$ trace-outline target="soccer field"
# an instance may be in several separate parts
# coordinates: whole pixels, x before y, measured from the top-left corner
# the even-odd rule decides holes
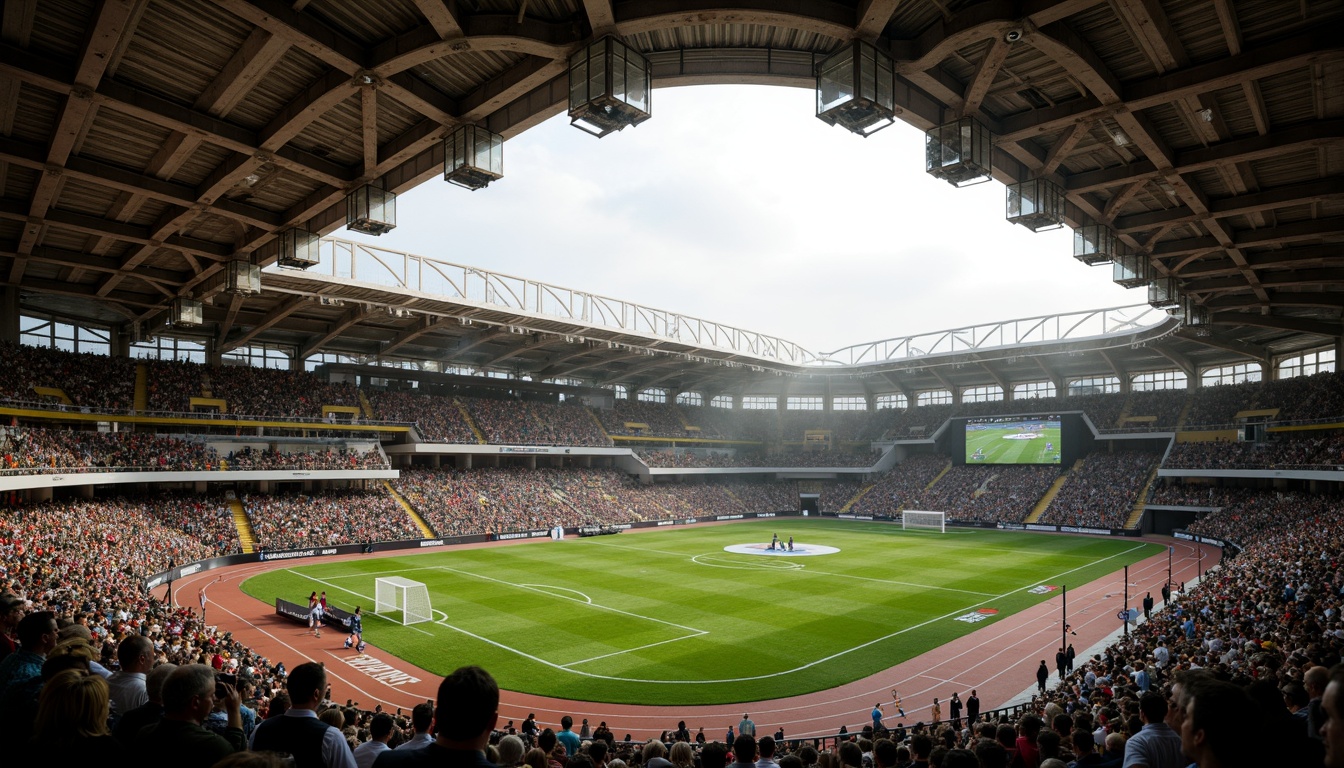
[[[1014,426],[1007,428],[984,428],[968,430],[966,436],[966,455],[968,464],[1060,464],[1058,456],[1061,445],[1061,429],[1057,427],[1046,427],[1036,431],[1036,437],[1029,439],[1018,439],[1022,432]],[[977,450],[983,451],[982,458],[973,458]]]
[[[705,704],[750,701],[820,691],[872,674],[1049,598],[1029,591],[1042,585],[1077,587],[1161,551],[1161,546],[1141,542],[994,531],[907,532],[889,524],[793,518],[703,527],[384,558],[363,558],[273,571],[244,581],[243,590],[268,603],[279,597],[302,602],[312,590],[326,590],[332,604],[345,608],[364,605],[366,641],[435,673],[444,674],[463,664],[479,664],[492,672],[506,689],[579,700],[653,704]],[[404,627],[371,614],[375,577],[397,575],[427,583],[436,621]],[[833,555],[740,554],[724,551],[726,546],[768,543],[773,533],[806,547],[837,547]]]

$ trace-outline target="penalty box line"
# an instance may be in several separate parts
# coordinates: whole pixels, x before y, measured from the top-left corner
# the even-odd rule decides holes
[[[702,630],[668,621],[646,616],[596,603],[562,595],[535,587],[445,566],[437,566],[436,569],[483,580],[526,591],[539,593],[551,598],[570,601],[587,607],[677,628],[688,633],[682,636],[562,664],[546,661],[548,665],[568,670],[575,666],[598,660],[626,654],[657,646],[702,636],[710,633],[706,630]],[[446,619],[437,623],[518,654],[539,661],[543,660],[505,644],[490,640],[447,623]]]
[[[545,665],[571,671],[571,667],[603,659],[635,652],[649,648],[706,635],[707,631],[571,597],[561,595],[545,590],[480,574],[444,566],[426,566],[415,568],[332,576],[331,578],[344,578],[367,577],[373,573],[402,573],[411,571],[430,570],[448,571],[460,575],[492,582],[522,590],[540,593],[552,598],[566,600],[589,607],[677,628],[688,633],[681,636],[636,647],[561,664],[545,660],[500,642],[492,640],[447,622],[447,614],[437,609],[431,609],[445,618],[433,622],[440,625]],[[291,569],[285,569],[297,576],[313,580],[337,590],[369,600],[373,598],[318,578],[299,573]],[[412,625],[405,625],[428,636],[433,634]],[[374,613],[379,619],[389,620]]]
[[[336,590],[370,601],[375,605],[375,611],[367,615],[395,624],[392,620],[376,613],[376,598],[345,588],[322,579],[298,572],[290,568],[284,570],[301,578],[312,580]],[[430,636],[435,634],[411,625],[399,625]],[[443,613],[440,611],[435,611],[431,608],[432,612]]]

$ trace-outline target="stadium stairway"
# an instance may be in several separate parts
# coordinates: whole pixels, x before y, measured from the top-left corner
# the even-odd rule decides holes
[[[200,380],[201,382],[201,396],[205,398],[214,398],[212,387],[213,387],[212,380],[209,373],[208,367],[202,367]]]
[[[587,411],[590,417],[595,424],[599,432],[606,441],[607,445],[613,445],[614,443],[601,421],[596,412],[590,408],[586,408]],[[684,423],[684,419],[682,419],[683,425]]]
[[[360,404],[363,414],[366,419],[373,420],[375,417],[374,409],[364,390],[360,389],[358,392]]]
[[[1114,424],[1107,426],[1114,427],[1125,424],[1125,420],[1132,414],[1134,396],[1132,392],[1125,395],[1125,399],[1120,412],[1117,416]]]
[[[1145,484],[1136,501],[1132,511],[1125,523],[1124,527],[1127,529],[1137,528],[1142,519],[1146,506],[1146,501],[1149,497],[1149,494],[1158,475],[1158,466],[1155,466],[1150,472]]]
[[[870,484],[861,488],[840,508],[839,513],[848,513],[854,505],[876,486],[876,484]]]
[[[242,502],[235,496],[231,496],[227,501],[235,524],[243,553],[250,554],[256,552],[256,538]]]
[[[1194,398],[1187,395],[1186,401],[1176,421],[1177,425],[1177,429],[1185,425],[1187,418],[1194,405]]]
[[[932,489],[937,482],[942,479],[942,477],[948,473],[953,466],[950,460],[944,467],[924,488],[925,491]]]
[[[454,397],[454,403],[474,435],[478,444],[484,444],[487,442],[483,434],[477,426],[471,416],[465,404],[461,402],[458,398]]]
[[[424,538],[435,538],[437,535],[428,524],[409,503],[407,500],[394,490],[388,481],[384,480],[383,485],[392,498],[405,510],[422,534]]]
[[[1078,459],[1069,472],[1061,474],[1051,485],[1024,521],[1024,523],[1034,523],[1039,521],[1070,475],[1079,471],[1083,465],[1084,459]]]
[[[136,368],[135,377],[133,403],[134,412],[138,414],[144,414],[148,409],[148,366],[144,364],[137,364]]]

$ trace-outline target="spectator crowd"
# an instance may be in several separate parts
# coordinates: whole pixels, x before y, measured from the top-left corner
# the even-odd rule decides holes
[[[294,442],[287,451],[269,443],[235,449],[223,457],[203,438],[155,434],[147,432],[108,432],[20,427],[0,427],[0,471],[9,474],[123,470],[143,471],[296,470],[352,470],[389,468],[385,456],[376,447],[363,450],[320,443],[305,448]]]
[[[1094,451],[1085,458],[1080,468],[1070,471],[1069,476],[1040,519],[1041,523],[1102,528],[1124,528],[1149,478],[1160,459],[1159,454],[1142,451],[1122,451],[1108,452]]]

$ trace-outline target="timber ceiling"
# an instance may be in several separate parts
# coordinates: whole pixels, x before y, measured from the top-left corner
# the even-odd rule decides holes
[[[206,330],[223,349],[262,341],[370,357],[382,354],[629,384],[750,390],[851,392],[894,384],[906,391],[1179,367],[1190,374],[1207,365],[1274,359],[1337,343],[1344,295],[1344,0],[816,0],[715,2],[664,0],[4,0],[0,28],[0,281],[18,288],[23,310],[117,324],[156,319],[175,296],[206,298]],[[1004,182],[1047,176],[1067,191],[1070,224],[1104,223],[1211,315],[1207,331],[1180,328],[1151,343],[992,363],[961,355],[917,369],[870,370],[832,380],[782,365],[783,377],[683,359],[682,352],[732,360],[740,356],[665,344],[671,356],[632,354],[607,340],[658,347],[660,343],[607,331],[576,349],[560,335],[503,331],[509,320],[469,308],[403,317],[316,300],[335,291],[297,274],[265,275],[263,294],[242,299],[219,292],[223,264],[240,256],[267,265],[275,233],[296,224],[326,235],[344,227],[346,193],[371,180],[399,193],[442,174],[442,138],[456,126],[474,122],[510,138],[567,108],[566,58],[589,40],[614,32],[652,60],[655,85],[743,82],[811,87],[814,62],[855,37],[874,42],[897,61],[899,118],[922,130],[963,115],[976,115],[995,134],[994,176]]]

